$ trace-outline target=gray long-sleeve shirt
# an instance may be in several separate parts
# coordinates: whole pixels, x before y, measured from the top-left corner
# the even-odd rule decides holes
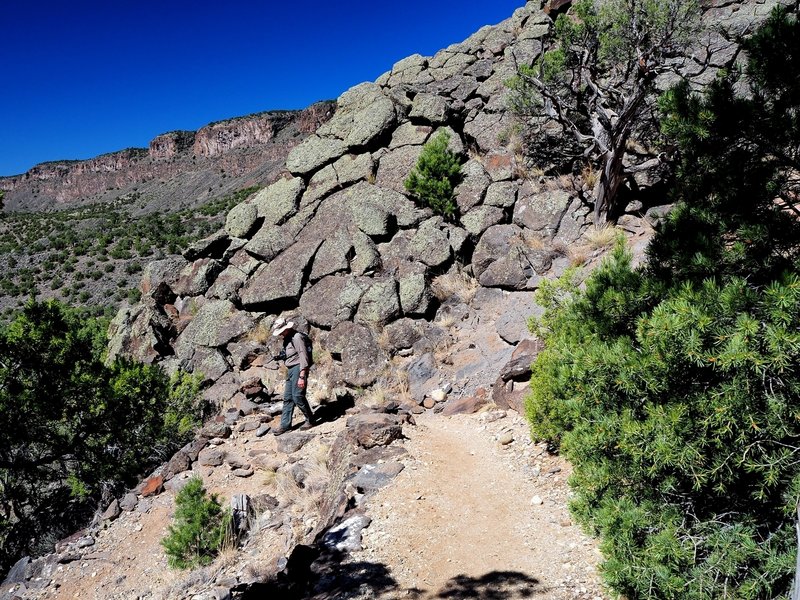
[[[284,349],[286,353],[285,365],[288,367],[299,365],[301,371],[308,369],[309,365],[309,359],[306,346],[302,336],[299,332],[294,332],[292,336],[287,336],[284,340]]]

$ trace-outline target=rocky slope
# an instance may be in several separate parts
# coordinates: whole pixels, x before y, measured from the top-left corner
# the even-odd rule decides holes
[[[537,3],[529,2],[510,18],[430,57],[415,55],[400,61],[374,83],[364,83],[342,94],[333,117],[288,153],[282,175],[272,184],[228,212],[224,229],[190,247],[182,256],[149,263],[141,283],[142,301],[120,310],[112,326],[111,355],[126,355],[173,370],[183,368],[204,374],[207,398],[221,408],[218,420],[131,494],[128,505],[160,506],[161,514],[170,511],[171,493],[193,472],[227,494],[260,495],[248,478],[260,468],[292,486],[280,488],[261,508],[241,551],[202,575],[175,583],[170,592],[123,592],[117,597],[258,597],[294,589],[295,597],[356,598],[354,580],[338,581],[332,571],[357,545],[336,547],[363,528],[370,495],[404,470],[401,436],[414,437],[414,415],[470,413],[498,409],[519,411],[538,344],[527,332],[526,318],[537,311],[531,293],[543,279],[556,277],[571,265],[594,266],[607,242],[592,226],[585,183],[580,177],[540,178],[526,171],[514,118],[506,108],[504,81],[539,56],[552,21]],[[269,326],[278,315],[291,315],[313,336],[318,355],[309,385],[313,402],[329,420],[323,428],[259,443],[276,412],[282,377],[271,357]],[[402,185],[427,140],[443,129],[451,135],[452,149],[465,155],[464,180],[455,191],[461,218],[449,223],[412,201]],[[706,2],[705,20],[728,27],[729,33],[710,29],[682,65],[698,86],[739,56],[730,30],[742,32],[768,13],[774,2]],[[90,540],[63,545],[58,555],[21,568],[15,584],[32,587],[37,575],[47,583],[42,597],[67,597],[48,586],[59,566],[80,560],[84,578],[89,574],[87,548],[103,537],[100,517]],[[663,206],[646,206],[635,198],[618,223],[639,258]],[[528,444],[523,459],[532,468],[556,467]],[[234,427],[242,446],[226,447],[224,423]],[[182,138],[158,144],[160,153],[190,141]],[[160,555],[146,565],[151,578],[163,560]],[[113,597],[114,583],[107,584],[97,597]],[[322,586],[313,591],[296,587],[304,582]],[[68,593],[81,594],[80,584],[74,582]],[[135,515],[122,521],[136,530]],[[327,594],[325,581],[341,590]],[[497,442],[502,444],[507,432],[497,431]]]

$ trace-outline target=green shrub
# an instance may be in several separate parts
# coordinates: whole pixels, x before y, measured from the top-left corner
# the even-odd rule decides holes
[[[405,188],[436,213],[441,215],[448,219],[454,219],[457,215],[458,207],[454,199],[454,190],[461,179],[460,169],[461,165],[461,158],[448,148],[450,137],[448,133],[442,131],[424,146],[416,165],[404,182]]]
[[[174,522],[169,528],[169,534],[160,541],[168,557],[168,563],[171,567],[183,569],[210,563],[231,536],[231,517],[229,512],[223,510],[215,495],[208,496],[200,477],[193,477],[177,495]]]
[[[111,364],[104,363],[107,321],[91,318],[91,310],[79,312],[54,302],[41,303],[29,302],[11,324],[0,328],[0,426],[4,432],[0,440],[0,571],[4,571],[22,555],[51,550],[53,541],[79,528],[93,513],[102,496],[132,483],[135,478],[166,458],[188,439],[188,432],[200,419],[197,378],[183,373],[170,380],[160,368],[118,360]]]

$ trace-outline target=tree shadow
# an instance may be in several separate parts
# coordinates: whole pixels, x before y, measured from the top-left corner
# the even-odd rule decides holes
[[[464,575],[459,575],[451,579],[445,586],[434,598],[458,600],[507,600],[529,598],[534,594],[546,591],[538,580],[523,573],[511,571],[493,571],[478,577],[471,577]]]

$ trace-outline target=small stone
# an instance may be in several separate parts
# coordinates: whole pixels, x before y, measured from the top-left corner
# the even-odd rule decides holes
[[[233,470],[233,475],[237,477],[246,478],[252,476],[254,472],[252,468],[248,467],[249,468],[242,468]]]
[[[531,500],[531,505],[534,506],[538,506],[543,504],[543,501],[541,497],[537,496],[533,496]]]
[[[436,405],[436,401],[431,397],[426,397],[423,401],[422,406],[427,409],[432,409]]]
[[[268,433],[271,429],[270,425],[264,424],[257,429],[255,433],[256,437],[262,437]]]
[[[507,445],[511,444],[514,440],[514,435],[510,432],[505,432],[498,437],[498,442],[502,445]]]
[[[438,389],[431,391],[430,396],[435,402],[439,403],[444,402],[447,398],[447,392],[442,389]]]

